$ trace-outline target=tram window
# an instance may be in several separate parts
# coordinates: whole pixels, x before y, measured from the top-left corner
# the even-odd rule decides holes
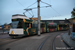
[[[52,27],[53,28],[55,28],[54,24]]]
[[[44,27],[46,26],[43,24],[41,24],[41,28]]]
[[[47,27],[50,28],[50,26]]]
[[[36,25],[35,23],[35,27],[38,27],[37,23]]]
[[[35,24],[32,24],[32,27],[35,28]]]
[[[67,25],[64,25],[64,27],[67,27]]]
[[[23,28],[23,23],[18,21],[13,21],[11,25],[11,28]]]
[[[73,32],[75,32],[75,24],[73,24]]]
[[[54,28],[57,26],[53,25],[53,29]]]
[[[32,27],[36,26],[34,25],[36,24],[32,24]]]
[[[29,23],[25,23],[25,27],[29,27]]]
[[[67,25],[64,26],[67,27]]]
[[[59,25],[59,27],[62,27],[62,25]]]
[[[56,28],[56,26],[53,27]]]
[[[62,25],[63,29],[65,26],[66,25]]]
[[[65,24],[64,27],[66,27]]]
[[[55,28],[56,26],[51,25],[49,26],[47,27],[49,28]]]
[[[32,24],[33,29],[34,28],[39,26],[36,24]]]
[[[23,28],[23,24],[24,23],[20,22],[19,21],[17,29],[18,28]]]
[[[66,25],[62,25],[63,29],[65,26]]]

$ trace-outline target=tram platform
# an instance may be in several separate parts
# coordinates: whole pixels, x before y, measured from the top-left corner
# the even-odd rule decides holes
[[[70,35],[67,34],[69,33],[66,33],[62,35],[62,38],[65,43],[70,47],[73,47],[75,50],[75,40],[72,40],[70,36]]]

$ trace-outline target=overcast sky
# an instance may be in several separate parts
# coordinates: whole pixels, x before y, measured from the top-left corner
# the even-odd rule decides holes
[[[47,3],[51,5],[52,5],[52,9],[51,7],[46,8],[42,8],[40,10],[40,15],[42,20],[52,20],[53,18],[53,20],[57,19],[55,20],[59,19],[63,19],[68,18],[66,19],[71,18],[71,12],[75,6],[75,0],[42,0],[42,1]],[[35,2],[36,2],[34,5],[29,7],[30,8],[37,7],[37,2],[36,1],[38,0],[0,0],[0,25],[1,25],[5,23],[11,23],[11,18],[13,14],[23,14],[24,11],[25,13],[24,9],[27,8],[27,7]],[[33,15],[32,12],[30,11],[29,11],[33,16],[34,13],[34,17],[37,17],[37,9],[33,9],[32,11],[33,11]],[[49,6],[45,4],[41,2],[40,2],[40,6],[42,7],[43,6]],[[27,11],[26,16],[28,17],[32,17]]]

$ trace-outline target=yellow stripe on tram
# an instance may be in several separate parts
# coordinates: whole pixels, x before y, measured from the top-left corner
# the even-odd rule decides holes
[[[29,24],[29,28],[26,29],[28,36],[29,34],[28,29],[31,28],[31,24]]]
[[[13,31],[10,33],[13,34]]]

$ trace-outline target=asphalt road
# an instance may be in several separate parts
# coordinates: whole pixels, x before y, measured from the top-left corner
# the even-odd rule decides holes
[[[63,50],[63,46],[64,47],[67,47],[61,38],[61,37],[63,34],[69,32],[67,31],[61,31],[57,32],[47,33],[41,34],[41,36],[35,35],[33,36],[23,37],[15,39],[11,39],[8,35],[8,33],[5,38],[0,38],[0,50],[62,50],[60,48],[62,48],[62,49]],[[66,50],[66,49],[65,48],[65,50]]]

